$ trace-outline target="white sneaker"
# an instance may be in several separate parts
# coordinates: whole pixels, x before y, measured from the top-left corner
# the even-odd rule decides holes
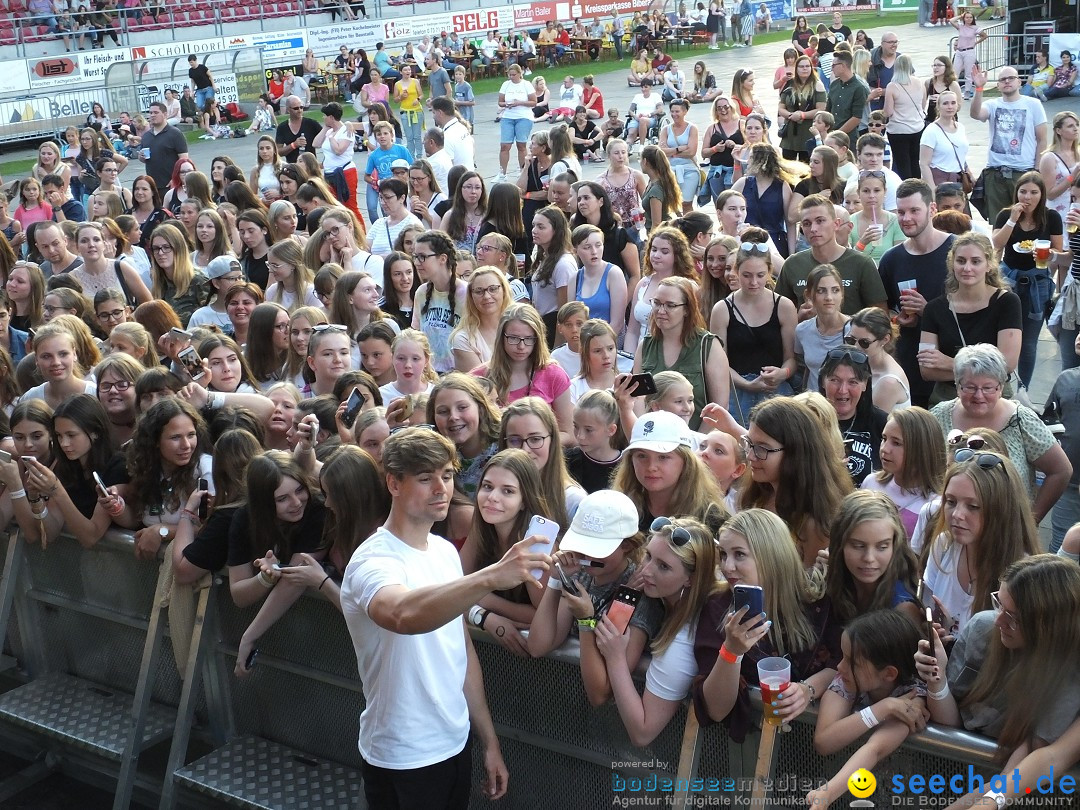
[[[506,175],[503,173],[498,173],[493,177],[492,182],[495,183],[501,183],[506,181]]]
[[[532,75],[533,71],[532,70],[527,68],[524,72],[523,76],[528,76]]]
[[[927,22],[922,24],[921,27],[926,28],[931,28],[935,26],[931,23]]]

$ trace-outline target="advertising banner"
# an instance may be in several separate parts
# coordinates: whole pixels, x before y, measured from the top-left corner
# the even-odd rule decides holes
[[[230,50],[247,47],[257,47],[262,49],[264,61],[271,61],[275,63],[296,60],[302,60],[306,47],[306,38],[305,31],[299,29],[295,30],[232,35],[224,38],[225,48]]]
[[[219,52],[223,50],[224,44],[222,38],[213,38],[135,46],[130,49],[132,60],[143,60],[156,58],[183,57],[189,54],[203,54]]]
[[[919,4],[919,0],[881,0],[881,10],[886,12],[903,11],[918,11]]]
[[[26,60],[25,64],[29,80],[29,86],[35,90],[89,83],[98,84],[103,82],[109,66],[129,59],[128,49],[111,49],[107,50],[84,52]]]
[[[794,14],[807,16],[818,15],[831,15],[835,10],[844,13],[860,11],[875,11],[879,9],[879,4],[877,0],[853,2],[840,2],[840,0],[825,0],[806,2],[799,0],[796,4]],[[919,0],[915,0],[916,7]]]

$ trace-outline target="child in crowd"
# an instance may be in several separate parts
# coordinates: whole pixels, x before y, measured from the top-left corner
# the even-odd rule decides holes
[[[367,324],[360,331],[357,336],[361,361],[361,369],[368,372],[380,387],[392,382],[397,378],[393,360],[393,345],[396,335],[387,318]]]
[[[737,482],[741,479],[747,468],[746,452],[741,442],[734,436],[719,430],[713,430],[698,440],[698,456],[713,475],[721,491],[725,497],[725,505],[729,512],[735,513],[738,494]]]
[[[410,395],[429,393],[438,377],[432,366],[432,355],[431,346],[425,334],[415,329],[405,329],[395,338],[392,347],[393,365],[395,373],[394,381],[382,385],[379,390],[384,402],[388,408],[397,400]]]
[[[569,377],[574,378],[580,374],[580,340],[582,328],[590,316],[589,308],[581,301],[574,300],[563,304],[557,312],[557,332],[563,343],[551,351],[552,358],[560,365]],[[571,393],[572,400],[576,399]]]
[[[645,411],[669,411],[688,423],[694,412],[694,394],[692,385],[686,377],[677,371],[664,371],[653,375],[657,392],[644,396]]]
[[[618,420],[618,407],[614,398],[607,390],[594,390],[587,392],[578,400],[574,412],[574,438],[577,446],[566,450],[567,469],[569,473],[589,493],[609,488],[611,480],[621,458],[621,451],[626,445],[626,438]]]
[[[579,372],[571,382],[571,400],[576,403],[589,391],[594,389],[613,390],[617,375],[629,373],[632,369],[633,358],[617,350],[617,336],[608,323],[598,319],[590,319],[583,324],[578,335],[579,350],[578,357]],[[572,302],[564,306],[571,306]]]
[[[841,643],[843,654],[836,676],[822,697],[814,739],[816,751],[824,755],[835,753],[860,739],[867,730],[872,730],[869,738],[844,764],[825,786],[807,794],[807,804],[812,807],[828,807],[846,792],[849,777],[861,768],[872,769],[901,745],[909,734],[925,729],[928,713],[925,704],[925,687],[918,681],[914,658],[920,639],[919,627],[894,611],[878,610],[855,618],[844,630]]]
[[[453,71],[454,82],[453,93],[455,105],[468,125],[471,131],[474,127],[474,110],[476,103],[472,86],[466,81],[466,71],[464,66],[458,65]]]

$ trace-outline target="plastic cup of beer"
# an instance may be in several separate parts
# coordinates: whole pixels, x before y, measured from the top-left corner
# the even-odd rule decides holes
[[[760,660],[757,665],[764,712],[764,718],[766,723],[777,726],[782,725],[783,721],[772,703],[779,699],[779,695],[790,686],[790,663],[787,659],[776,657],[770,657]]]
[[[1075,202],[1071,204],[1069,213],[1076,221],[1067,224],[1067,232],[1070,234],[1076,233],[1079,228],[1080,230],[1080,202]]]
[[[1050,240],[1040,240],[1034,240],[1034,246],[1033,250],[1036,268],[1041,269],[1046,269],[1050,258],[1051,246]]]

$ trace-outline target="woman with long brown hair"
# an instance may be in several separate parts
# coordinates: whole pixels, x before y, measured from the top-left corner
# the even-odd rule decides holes
[[[795,61],[793,78],[781,89],[778,111],[778,129],[783,157],[790,160],[808,161],[809,156],[805,150],[805,145],[810,136],[815,113],[826,108],[825,86],[819,77],[811,59],[806,56],[798,56]]]

